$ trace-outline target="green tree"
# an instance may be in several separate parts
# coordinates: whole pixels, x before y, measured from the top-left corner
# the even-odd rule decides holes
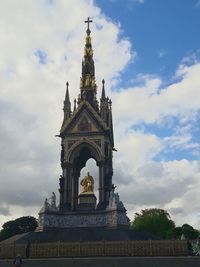
[[[3,228],[0,233],[0,240],[3,240],[8,238],[14,235],[19,234],[30,232],[35,230],[37,226],[37,222],[35,218],[31,216],[23,216],[25,217],[21,217],[14,220],[9,221],[3,224],[2,228]]]
[[[181,228],[182,228],[182,234],[186,237],[184,238],[191,239],[196,239],[199,235],[199,231],[193,228],[191,225],[187,224],[183,224]]]
[[[182,227],[177,227],[170,229],[167,233],[166,237],[168,238],[166,239],[180,239],[182,235]]]
[[[175,228],[168,231],[167,234],[167,238],[172,239],[181,239],[181,237],[183,234],[185,238],[188,239],[194,239],[198,238],[199,234],[199,231],[193,228],[191,225],[187,224],[184,224],[180,227],[175,227]]]
[[[165,210],[161,209],[151,208],[153,209],[146,209],[141,211],[141,213],[137,213],[135,214],[135,218],[132,223],[131,225],[133,230],[140,231],[147,231],[160,237],[164,239],[168,238],[167,237],[167,232],[175,228],[175,224],[171,219],[169,214]]]

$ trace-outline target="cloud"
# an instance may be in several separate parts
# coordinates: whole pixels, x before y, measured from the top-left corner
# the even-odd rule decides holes
[[[115,145],[118,149],[118,153],[115,157],[115,174],[120,185],[118,189],[120,193],[121,197],[130,208],[129,212],[129,216],[133,217],[133,210],[144,208],[153,207],[165,208],[173,213],[177,224],[185,223],[189,223],[198,227],[199,217],[199,209],[196,204],[200,201],[199,197],[196,192],[198,191],[200,174],[199,169],[199,139],[194,139],[194,134],[198,129],[200,105],[199,96],[200,79],[198,74],[200,70],[200,66],[199,62],[194,62],[189,64],[181,62],[175,75],[180,79],[163,88],[161,78],[144,75],[140,75],[140,79],[145,82],[129,88],[122,88],[118,91],[112,93],[114,115],[116,126],[116,143]],[[196,160],[186,159],[183,151],[187,151],[191,154],[196,155]],[[168,159],[164,156],[167,152],[174,153],[174,158]],[[173,212],[180,207],[184,207],[185,213]],[[164,136],[159,134],[159,128],[166,129]],[[183,153],[176,159],[177,150]],[[152,126],[156,126],[157,130],[151,131]],[[126,173],[118,171],[125,168]],[[162,155],[158,161],[157,156]],[[117,173],[121,174],[119,179]],[[195,203],[191,199],[195,198]]]
[[[196,2],[194,6],[194,8],[199,8],[200,6],[200,0],[196,0]]]
[[[161,49],[158,53],[159,58],[162,58],[166,56],[167,55],[167,51],[165,49]]]
[[[144,3],[144,0],[138,0],[139,3],[142,4]]]
[[[169,116],[174,116],[181,120],[182,118],[189,120],[195,116],[199,109],[200,105],[200,92],[198,89],[200,85],[199,73],[200,69],[200,62],[191,66],[181,65],[176,74],[179,78],[179,82],[175,82],[164,88],[162,88],[162,80],[157,78],[151,78],[146,80],[144,86],[134,87],[130,87],[125,90],[121,88],[120,92],[113,93],[113,102],[115,103],[114,110],[118,121],[124,121],[125,126],[142,122],[149,123],[160,123]]]
[[[134,3],[143,4],[144,2],[144,0],[128,0],[128,4],[130,5],[131,4],[136,4]],[[110,2],[114,3],[118,0],[110,0]]]
[[[5,216],[9,216],[10,214],[9,208],[7,207],[2,207],[4,206],[0,207],[0,214]]]
[[[188,223],[193,225],[198,228],[199,216],[198,217],[199,211],[198,205],[199,199],[198,193],[200,173],[200,165],[198,161],[179,160],[175,161],[161,162],[150,162],[145,164],[136,170],[127,184],[125,182],[117,188],[120,193],[122,200],[131,208],[128,212],[129,216],[133,218],[133,210],[138,212],[142,208],[149,208],[153,207],[164,208],[172,215],[172,219],[176,221],[177,225],[181,225],[184,223]],[[185,210],[180,211],[181,208]]]

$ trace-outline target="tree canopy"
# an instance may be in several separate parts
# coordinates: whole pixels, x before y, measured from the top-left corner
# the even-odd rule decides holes
[[[14,235],[19,234],[30,232],[35,230],[37,226],[37,222],[35,218],[31,216],[23,216],[25,217],[21,217],[14,220],[9,221],[3,224],[2,227],[3,228],[0,232],[0,240],[3,240],[8,238]]]
[[[170,231],[169,231],[167,235],[171,240],[171,238],[176,239],[181,239],[181,237],[184,237],[186,239],[195,239],[199,237],[199,232],[198,230],[193,228],[191,225],[187,224],[184,224],[180,227],[176,227]]]
[[[137,213],[135,214],[135,218],[132,223],[131,227],[135,230],[140,231],[147,231],[156,235],[164,239],[168,238],[167,237],[167,232],[175,228],[175,224],[171,219],[169,214],[165,211],[166,210],[153,208],[154,209],[145,209],[140,212],[142,213]]]
[[[143,210],[139,213],[135,213],[135,217],[131,224],[132,229],[136,230],[137,231],[147,231],[160,237],[164,239],[180,239],[183,237],[186,239],[195,239],[199,237],[200,233],[197,229],[194,229],[191,225],[187,224],[183,224],[182,226],[176,227],[174,222],[172,221],[168,212],[162,209],[153,208],[151,209],[147,209]]]

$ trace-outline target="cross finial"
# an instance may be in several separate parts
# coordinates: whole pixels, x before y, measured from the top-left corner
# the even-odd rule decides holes
[[[91,29],[89,29],[89,24],[92,23],[92,20],[88,17],[86,21],[84,22],[87,23],[87,28],[88,26],[87,31]]]

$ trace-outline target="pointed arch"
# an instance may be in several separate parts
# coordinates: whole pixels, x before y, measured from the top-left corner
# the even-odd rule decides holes
[[[102,155],[100,150],[98,146],[93,142],[87,139],[84,139],[74,144],[69,151],[67,161],[72,164],[74,164],[77,159],[79,159],[79,163],[81,168],[85,166],[86,161],[90,158],[93,158],[97,163],[101,161],[102,159]]]

